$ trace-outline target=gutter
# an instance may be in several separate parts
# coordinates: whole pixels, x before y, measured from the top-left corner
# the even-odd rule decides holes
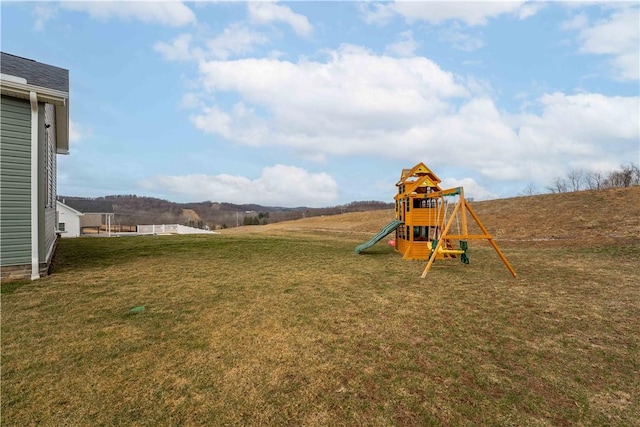
[[[69,143],[68,139],[69,121],[69,93],[57,90],[29,84],[26,81],[26,79],[5,74],[0,74],[0,94],[23,99],[31,99],[31,94],[35,92],[39,101],[51,104],[55,106],[56,128],[56,150],[57,154],[69,154]]]
[[[1,81],[1,91],[2,95],[6,95],[18,98],[30,99],[32,93],[37,93],[39,99],[43,102],[61,106],[65,106],[69,97],[68,92],[65,92],[57,90],[29,84],[16,81],[12,81],[18,79],[6,79],[7,75],[3,74]]]
[[[38,127],[39,122],[38,117],[38,96],[36,92],[30,91],[31,119],[31,257],[32,259],[31,280],[40,279],[39,268],[39,234],[38,191]]]

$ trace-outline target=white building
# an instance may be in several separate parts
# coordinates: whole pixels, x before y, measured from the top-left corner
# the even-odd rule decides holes
[[[70,237],[79,237],[81,234],[81,218],[84,214],[74,209],[59,201],[57,201],[58,224],[57,231],[63,238]]]

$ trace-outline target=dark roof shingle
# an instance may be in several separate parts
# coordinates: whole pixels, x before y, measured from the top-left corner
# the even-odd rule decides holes
[[[69,71],[65,69],[32,60],[3,52],[0,52],[0,71],[4,74],[12,75],[26,79],[28,84],[47,88],[69,93]]]
[[[64,204],[82,213],[114,213],[112,201],[101,200],[83,199],[66,198],[59,197],[58,200]]]

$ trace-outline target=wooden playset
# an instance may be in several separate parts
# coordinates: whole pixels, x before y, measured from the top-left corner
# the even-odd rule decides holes
[[[441,181],[424,163],[419,163],[410,169],[404,169],[397,184],[398,191],[395,197],[395,219],[369,241],[356,248],[356,253],[360,253],[395,230],[394,248],[406,259],[429,260],[422,275],[424,279],[435,260],[454,259],[459,258],[462,263],[469,264],[468,252],[468,240],[479,239],[488,240],[512,275],[516,278],[516,273],[472,208],[465,198],[463,188],[459,187],[442,190],[439,185]],[[469,215],[480,231],[470,235],[468,225]]]

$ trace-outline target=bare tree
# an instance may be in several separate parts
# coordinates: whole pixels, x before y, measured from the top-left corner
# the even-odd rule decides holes
[[[640,165],[633,164],[629,164],[632,170],[633,180],[632,184],[635,185],[640,185]]]
[[[632,185],[633,181],[633,175],[634,177],[633,169],[631,165],[623,165],[622,168],[623,179],[623,183],[625,187],[629,187]]]
[[[621,165],[621,171],[620,169],[621,176],[622,186],[627,188],[635,184],[634,179],[637,173],[636,172],[637,167],[631,163],[627,165]]]
[[[570,191],[580,191],[583,187],[585,180],[585,174],[583,170],[579,169],[571,170],[567,175],[567,186]]]
[[[521,192],[520,194],[526,196],[530,196],[534,195],[539,194],[539,192],[537,188],[534,183],[529,182]]]
[[[597,171],[586,172],[586,177],[585,181],[588,189],[595,190],[600,190],[604,188],[605,180],[605,176],[601,172]]]
[[[547,189],[551,192],[554,193],[562,193],[567,192],[568,187],[565,179],[561,177],[557,177],[552,180],[552,181],[548,187],[547,185]]]
[[[629,165],[623,165],[620,170],[612,171],[609,173],[606,180],[609,187],[628,187],[632,185],[634,173],[632,167]]]
[[[640,166],[634,163],[630,163],[626,165],[621,165],[619,169],[611,171],[605,174],[599,171],[595,171],[573,170],[568,173],[566,179],[560,178],[554,178],[550,184],[546,187],[550,192],[555,193],[570,191],[577,191],[586,188],[595,190],[599,190],[607,188],[628,187],[635,185],[640,185]]]

